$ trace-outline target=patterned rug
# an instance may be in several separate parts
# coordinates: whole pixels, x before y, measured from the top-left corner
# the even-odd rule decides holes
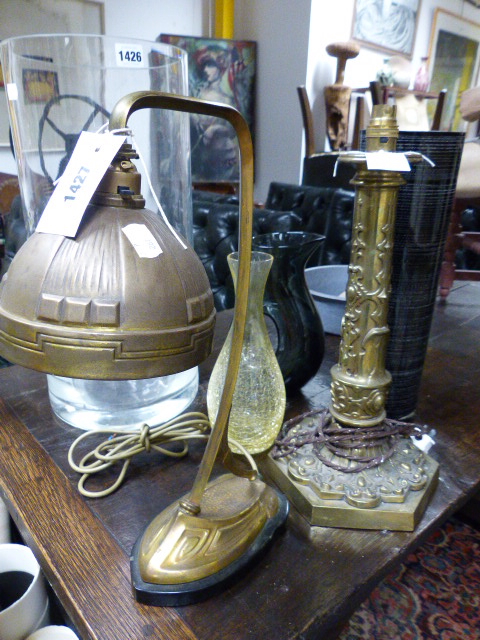
[[[408,557],[398,570],[387,577],[354,614],[338,640],[480,640],[480,531],[456,519],[451,519],[422,546]]]

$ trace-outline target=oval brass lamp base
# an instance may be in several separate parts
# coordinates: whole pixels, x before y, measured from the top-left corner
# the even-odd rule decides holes
[[[209,484],[202,499],[202,512],[198,515],[191,515],[184,512],[179,505],[180,500],[170,506],[152,521],[134,547],[131,559],[132,583],[136,600],[145,604],[161,606],[177,606],[191,604],[204,599],[225,588],[234,576],[248,567],[269,542],[278,528],[284,523],[288,513],[288,502],[284,496],[258,479],[253,482],[227,473]]]

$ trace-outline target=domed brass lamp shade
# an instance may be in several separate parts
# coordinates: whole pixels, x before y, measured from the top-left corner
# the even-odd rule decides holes
[[[190,247],[184,248],[156,215],[144,209],[129,147],[124,145],[93,197],[75,239],[35,232],[15,257],[0,287],[0,353],[11,361],[60,376],[99,379],[144,378],[174,373],[197,365],[210,352],[215,314],[207,276],[199,259]],[[234,127],[239,141],[241,168],[241,195],[239,247],[239,266],[231,352],[223,391],[214,426],[191,491],[155,518],[134,546],[131,565],[134,594],[140,602],[158,605],[188,604],[206,597],[247,566],[265,546],[288,515],[287,499],[257,478],[257,474],[232,455],[228,447],[227,427],[240,362],[246,317],[250,269],[253,203],[253,147],[247,124],[239,112],[230,106],[185,97],[149,91],[128,94],[114,106],[109,125],[111,130],[124,129],[130,114],[142,108],[159,108],[223,118]],[[163,250],[157,258],[141,259],[121,230],[130,223],[143,224]],[[217,459],[232,472],[208,483]]]
[[[158,215],[144,208],[144,201],[140,193],[140,177],[131,161],[132,149],[124,144],[88,207],[76,238],[35,232],[18,252],[0,286],[0,346],[3,356],[12,362],[57,375],[90,379],[133,379],[167,375],[196,366],[207,357],[211,350],[215,313],[209,282],[200,260],[191,248],[182,246]],[[142,225],[158,244],[161,253],[155,258],[142,258],[122,230],[130,224]]]

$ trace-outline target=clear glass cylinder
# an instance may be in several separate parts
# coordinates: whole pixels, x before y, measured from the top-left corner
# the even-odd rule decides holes
[[[180,95],[188,95],[188,64],[186,52],[170,45],[121,37],[64,34],[23,36],[5,40],[0,45],[0,53],[26,225],[28,236],[32,233],[53,189],[53,183],[61,174],[82,130],[95,131],[108,122],[108,117],[117,101],[132,91],[157,90]],[[190,165],[188,161],[190,147],[189,115],[173,111],[144,109],[133,114],[127,123],[134,133],[133,145],[144,157],[155,190],[167,215],[174,226],[191,242],[192,238]],[[149,192],[146,174],[139,160],[135,163],[142,174],[142,189],[148,209],[158,210]]]
[[[174,46],[122,37],[62,34],[25,36],[2,41],[0,50],[27,237],[32,234],[54,188],[54,182],[62,174],[81,131],[96,131],[108,123],[109,115],[119,99],[134,91],[156,90],[179,95],[188,95],[187,54]],[[159,424],[186,410],[198,391],[198,373],[196,369],[165,377],[131,381],[106,381],[71,379],[48,376],[49,395],[54,413],[70,424],[85,429],[105,427],[128,428],[142,423]],[[158,211],[148,186],[147,173],[163,208],[173,226],[192,243],[189,115],[173,111],[143,109],[129,117],[128,126],[133,131],[132,144],[145,160],[146,170],[139,159],[135,163],[142,176],[142,192],[148,209]]]
[[[183,412],[193,402],[198,390],[198,367],[177,374],[149,379],[107,381],[76,379],[50,375],[47,376],[50,403],[56,415],[69,424],[84,430],[108,428],[114,428],[120,430],[128,428],[139,428],[144,424],[154,425],[168,421]]]
[[[235,453],[241,452],[235,443],[242,445],[249,453],[254,454],[265,451],[272,446],[280,430],[284,416],[286,401],[286,394],[284,380],[268,332],[263,313],[263,299],[267,278],[274,258],[266,253],[254,251],[252,257],[247,319],[239,369],[228,426],[229,445]],[[225,380],[231,348],[233,330],[232,326],[214,367],[208,386],[207,397],[208,414],[212,423],[215,421]],[[228,263],[236,286],[238,270],[238,253],[228,255]]]

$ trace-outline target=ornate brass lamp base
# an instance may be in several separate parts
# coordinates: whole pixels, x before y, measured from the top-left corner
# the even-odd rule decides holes
[[[288,503],[285,497],[258,479],[253,481],[229,473],[208,484],[202,499],[202,509],[199,515],[188,513],[182,500],[177,501],[157,516],[150,524],[135,545],[131,561],[132,579],[135,596],[138,601],[149,605],[174,606],[192,604],[212,595],[221,588],[225,587],[231,577],[244,570],[272,538],[275,532],[284,522],[288,513]]]
[[[276,459],[269,453],[265,470],[313,525],[371,529],[413,530],[421,517],[438,478],[438,465],[413,445],[407,433],[415,427],[386,419],[385,403],[392,376],[384,368],[388,336],[388,309],[397,191],[404,182],[401,173],[406,168],[403,162],[396,164],[395,153],[398,128],[395,117],[395,106],[375,105],[366,134],[367,153],[344,153],[343,160],[357,164],[357,172],[351,182],[356,188],[355,208],[352,229],[352,246],[338,363],[332,368],[331,401],[329,410],[290,429],[277,444]],[[410,152],[402,160],[421,161],[421,155]]]
[[[265,460],[264,467],[265,474],[272,478],[311,525],[353,528],[412,531],[420,519],[436,486],[438,475],[438,464],[414,445],[409,437],[401,437],[394,445],[393,454],[379,465],[353,473],[337,470],[322,462],[315,450],[327,461],[346,468],[353,463],[333,454],[324,445],[303,444],[299,449],[285,457],[275,459],[271,452]],[[289,432],[289,436],[295,436],[295,432],[311,429],[313,433],[318,426],[313,419],[301,423]],[[384,455],[380,444],[375,452],[369,451],[378,457]],[[362,455],[362,450],[357,448],[356,453]]]

